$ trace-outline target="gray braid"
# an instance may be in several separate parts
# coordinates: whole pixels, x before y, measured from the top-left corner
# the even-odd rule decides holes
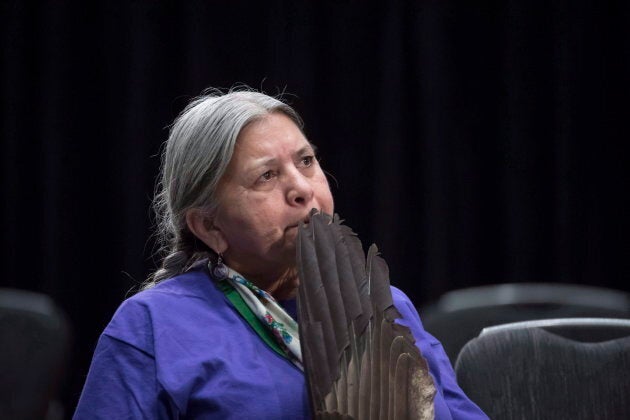
[[[214,252],[198,240],[187,229],[174,236],[167,255],[163,259],[161,267],[156,271],[152,275],[142,286],[142,290],[150,288],[162,280],[172,277],[183,272],[194,263],[202,259],[215,257]]]

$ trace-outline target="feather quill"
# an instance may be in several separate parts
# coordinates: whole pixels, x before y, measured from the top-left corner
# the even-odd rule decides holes
[[[300,285],[298,291],[298,314],[304,366],[314,418],[321,419],[433,419],[433,400],[436,391],[425,360],[414,343],[414,339],[408,328],[393,322],[401,316],[393,304],[387,265],[379,255],[376,245],[370,246],[366,258],[360,241],[354,232],[342,222],[338,215],[331,216],[312,211],[309,224],[300,224],[297,245],[297,262]]]

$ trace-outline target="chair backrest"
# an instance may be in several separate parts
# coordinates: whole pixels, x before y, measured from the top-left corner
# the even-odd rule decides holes
[[[0,418],[23,419],[45,419],[48,408],[61,378],[70,344],[70,328],[66,317],[47,295],[13,289],[0,289]]]
[[[630,318],[630,295],[620,291],[590,286],[544,283],[517,283],[477,287],[452,291],[443,295],[437,303],[420,311],[425,328],[441,342],[451,362],[455,362],[461,348],[470,340],[478,335],[484,327],[520,321],[553,318],[587,317]]]
[[[630,419],[630,320],[616,319],[560,319],[515,323],[485,329],[479,337],[472,340],[462,349],[455,366],[458,383],[470,398],[475,402],[493,419]]]

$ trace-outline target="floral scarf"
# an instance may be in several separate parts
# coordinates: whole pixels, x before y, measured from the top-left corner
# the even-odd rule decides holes
[[[230,267],[227,280],[239,294],[250,309],[265,326],[269,329],[280,346],[285,352],[290,360],[301,370],[303,370],[301,350],[297,323],[277,302],[270,294],[256,286]]]

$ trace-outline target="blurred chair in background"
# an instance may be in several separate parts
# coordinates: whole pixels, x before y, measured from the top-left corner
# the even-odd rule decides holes
[[[45,419],[54,420],[64,417],[63,408],[54,398],[63,375],[66,361],[70,346],[70,326],[67,318],[47,295],[19,290],[0,288],[0,419]]]
[[[445,294],[435,304],[427,306],[420,312],[425,329],[437,338],[442,344],[452,363],[454,363],[459,352],[466,343],[477,336],[484,327],[520,321],[555,318],[593,317],[616,318],[630,318],[630,295],[620,291],[589,286],[551,283],[513,283],[470,288],[452,291]]]
[[[462,349],[455,367],[459,384],[469,397],[493,419],[630,419],[630,320],[594,318],[574,318],[513,323],[484,329],[478,338],[472,340]]]

